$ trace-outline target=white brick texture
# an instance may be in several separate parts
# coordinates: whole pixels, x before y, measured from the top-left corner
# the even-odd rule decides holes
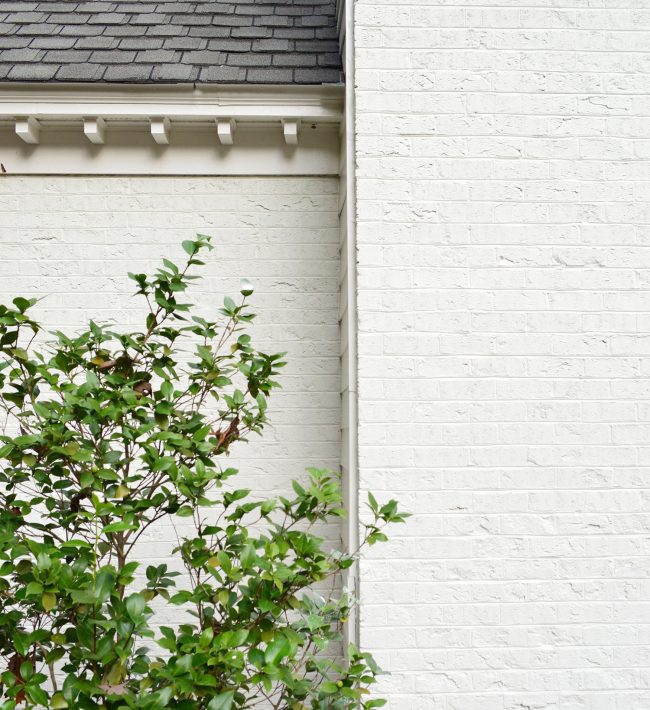
[[[0,304],[18,295],[44,297],[34,310],[45,325],[72,333],[90,318],[131,326],[140,325],[147,310],[131,295],[135,289],[126,272],[151,272],[164,256],[177,261],[185,258],[179,242],[200,233],[213,235],[215,250],[207,256],[202,278],[191,290],[203,315],[215,317],[225,295],[237,295],[242,277],[250,278],[256,289],[252,302],[259,316],[250,329],[255,342],[268,352],[287,351],[288,364],[280,378],[283,387],[270,399],[269,416],[271,423],[262,437],[238,446],[228,463],[241,469],[237,484],[265,497],[290,490],[289,479],[302,476],[307,465],[338,467],[340,455],[339,271],[338,180],[329,178],[214,178],[18,177],[0,176]],[[151,532],[140,551],[146,561],[169,561],[169,554],[177,539],[173,527],[166,525]],[[341,538],[338,525],[326,531],[331,539]]]
[[[361,499],[369,488],[382,497],[397,496],[414,514],[406,526],[392,530],[392,541],[365,554],[361,570],[361,641],[393,672],[380,683],[392,710],[649,710],[650,698],[650,9],[646,0],[383,0],[356,0],[355,19],[359,346],[359,448]]]

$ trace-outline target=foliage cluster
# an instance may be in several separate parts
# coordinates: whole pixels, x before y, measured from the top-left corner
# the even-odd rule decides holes
[[[0,408],[5,419],[0,448],[0,651],[5,661],[0,688],[0,710],[16,707],[211,710],[257,707],[301,709],[377,708],[384,703],[367,697],[378,670],[370,655],[351,648],[344,664],[327,657],[327,647],[339,637],[351,603],[345,594],[322,599],[311,588],[337,576],[353,564],[354,554],[327,551],[313,526],[343,515],[338,474],[312,468],[305,483],[294,482],[292,495],[261,500],[235,485],[237,471],[223,465],[231,446],[262,430],[267,420],[267,403],[284,362],[283,354],[267,354],[255,348],[247,331],[254,316],[248,301],[253,288],[244,282],[238,303],[228,297],[214,322],[195,315],[193,305],[181,300],[210,241],[202,237],[182,243],[188,258],[181,267],[166,259],[154,275],[130,274],[148,307],[143,330],[123,333],[93,321],[75,337],[57,331],[45,349],[36,350],[41,326],[29,316],[34,299],[15,298],[11,306],[0,306]],[[180,539],[175,552],[186,572],[180,576],[165,564],[147,566],[137,559],[137,542],[155,522],[187,517],[192,533]],[[364,544],[384,540],[383,525],[404,520],[394,500],[382,506],[370,497],[371,522],[366,526]],[[155,609],[161,602],[176,609],[177,626],[158,626]]]

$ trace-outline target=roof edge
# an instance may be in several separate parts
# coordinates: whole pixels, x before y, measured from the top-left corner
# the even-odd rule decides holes
[[[78,118],[99,117],[103,119],[146,119],[161,117],[182,121],[225,119],[245,121],[286,120],[301,120],[322,123],[337,123],[341,121],[344,102],[344,85],[303,86],[299,85],[164,85],[144,85],[48,84],[23,83],[19,84],[0,84],[0,122],[22,118],[51,121],[65,121]]]

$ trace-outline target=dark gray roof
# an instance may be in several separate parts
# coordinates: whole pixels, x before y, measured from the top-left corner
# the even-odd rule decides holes
[[[338,48],[334,0],[228,0],[212,2],[190,2],[171,0],[133,0],[129,1],[93,0],[10,1],[0,0],[0,81],[163,83],[243,83],[308,84],[337,83],[341,81],[341,64]]]

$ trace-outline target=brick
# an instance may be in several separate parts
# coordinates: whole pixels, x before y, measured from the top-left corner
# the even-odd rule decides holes
[[[635,643],[646,608],[634,600],[646,573],[637,563],[648,521],[638,516],[650,491],[643,467],[647,455],[650,339],[647,335],[650,277],[637,282],[647,257],[632,245],[645,244],[649,153],[634,148],[628,128],[644,143],[650,140],[650,126],[628,99],[648,77],[650,19],[637,2],[512,2],[358,2],[354,3],[356,139],[359,463],[361,513],[369,490],[397,499],[414,513],[383,548],[361,556],[361,644],[384,661],[388,672],[375,691],[398,710],[481,710],[646,708],[648,689],[636,670],[646,662]],[[334,26],[315,27],[318,41],[332,40]],[[323,46],[318,61],[333,62],[336,49]],[[622,182],[642,198],[636,207]],[[585,674],[586,657],[594,666]]]
[[[257,292],[252,298],[260,322],[250,329],[256,343],[267,351],[290,350],[291,357],[268,415],[272,423],[263,437],[233,450],[226,465],[242,469],[236,485],[253,489],[261,498],[291,494],[290,480],[318,459],[322,467],[337,467],[340,447],[339,392],[338,274],[340,267],[338,249],[337,178],[291,177],[144,177],[13,176],[7,158],[1,157],[9,172],[0,179],[0,250],[0,302],[8,303],[20,292],[39,299],[37,317],[49,329],[75,333],[91,319],[116,322],[116,328],[130,332],[143,326],[143,307],[133,295],[126,271],[152,272],[164,258],[182,260],[181,240],[203,229],[213,232],[221,253],[211,252],[202,273],[206,276],[192,287],[191,297],[205,313],[227,294],[238,294],[241,277],[251,278]],[[157,526],[135,553],[146,564],[167,560],[177,540],[170,526]],[[319,527],[319,534],[333,542],[341,537],[340,523]],[[311,264],[318,264],[318,276],[306,276]]]

